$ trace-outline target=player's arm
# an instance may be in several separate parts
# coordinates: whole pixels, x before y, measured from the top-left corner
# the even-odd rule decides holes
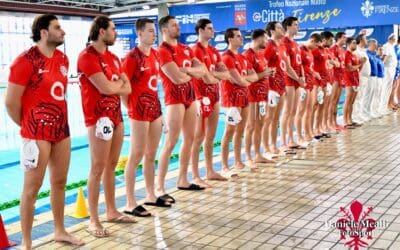
[[[13,121],[19,126],[21,125],[21,113],[22,109],[21,98],[24,92],[26,87],[18,84],[12,83],[10,82],[7,87],[5,100],[5,104],[7,111],[7,112]]]
[[[192,61],[192,67],[187,67],[181,68],[182,72],[186,73],[193,77],[197,78],[201,78],[206,75],[208,71],[205,65],[198,60],[197,58],[193,58]]]
[[[126,77],[119,76],[121,77],[117,80],[108,80],[104,73],[102,72],[97,72],[88,77],[91,82],[96,88],[101,93],[107,95],[125,95],[129,94],[131,90],[130,86],[130,82],[127,78],[125,74],[122,74]]]
[[[247,75],[245,77],[246,80],[251,83],[258,81],[260,79],[262,79],[258,77],[258,75],[253,68],[247,70]]]
[[[192,77],[186,73],[182,72],[175,62],[172,61],[165,64],[161,67],[161,69],[171,81],[175,84],[182,84],[186,83],[190,81]]]
[[[288,57],[286,57],[286,67],[288,76],[299,83],[301,87],[304,87],[305,85],[304,79],[303,79],[299,76],[297,74],[292,67],[290,62],[290,58]]]
[[[230,75],[229,72],[226,67],[224,63],[220,62],[218,63],[217,63],[215,71],[213,72],[212,73],[214,77],[220,80],[228,80],[230,79]]]
[[[233,68],[229,70],[230,77],[232,82],[235,84],[245,87],[250,85],[252,83],[248,81],[245,76],[240,75],[236,68]]]

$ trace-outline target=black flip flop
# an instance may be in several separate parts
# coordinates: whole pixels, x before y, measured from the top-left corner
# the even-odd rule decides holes
[[[323,136],[321,135],[316,135],[315,134],[314,139],[319,140],[323,138]]]
[[[128,210],[122,211],[126,214],[127,214],[139,217],[150,217],[151,215],[151,213],[147,212],[149,211],[145,209],[142,205],[139,205],[136,207],[131,211],[126,211]]]
[[[331,138],[332,136],[330,134],[326,133],[322,133],[322,137],[325,138]]]
[[[167,202],[174,204],[176,202],[174,198],[168,194],[165,194],[159,197],[159,198],[165,201],[169,201]]]
[[[179,190],[194,191],[204,190],[206,188],[204,187],[200,187],[202,186],[192,183],[187,187],[178,187]]]
[[[349,125],[344,125],[344,128],[347,129],[354,129],[356,128],[352,125],[348,124]]]
[[[172,202],[168,202],[168,200],[163,199],[160,197],[158,197],[156,201],[157,202],[144,202],[144,204],[149,206],[164,207],[171,207],[171,204],[167,204]]]
[[[362,124],[354,122],[351,124],[349,124],[355,127],[361,127],[362,125]]]

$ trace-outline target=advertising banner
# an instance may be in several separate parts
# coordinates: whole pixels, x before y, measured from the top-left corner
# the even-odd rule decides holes
[[[400,0],[379,0],[375,1],[365,0],[270,0],[252,0],[250,1],[243,1],[220,3],[207,4],[187,5],[182,5],[172,6],[169,8],[170,14],[176,16],[182,28],[182,33],[192,33],[197,20],[201,18],[208,18],[212,20],[216,31],[222,31],[229,27],[238,27],[242,30],[251,30],[257,28],[264,28],[269,21],[282,21],[285,17],[292,16],[298,17],[301,29],[320,28],[318,29],[330,28],[396,24],[399,22],[400,10]]]

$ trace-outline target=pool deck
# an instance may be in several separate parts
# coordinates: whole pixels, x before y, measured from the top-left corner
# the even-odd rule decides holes
[[[368,243],[370,249],[400,249],[400,113],[393,113],[365,124],[360,128],[336,135],[322,142],[314,144],[306,150],[300,151],[298,159],[280,158],[281,164],[259,165],[259,172],[241,173],[239,179],[226,182],[211,182],[214,187],[203,191],[178,191],[174,188],[177,174],[177,169],[168,174],[168,191],[178,202],[170,209],[148,207],[155,216],[148,218],[138,218],[138,224],[105,224],[112,233],[109,238],[96,238],[86,233],[87,219],[80,220],[69,217],[75,205],[66,206],[66,222],[68,229],[87,243],[80,249],[153,249],[158,248],[171,249],[346,249],[344,240],[340,240],[339,229],[327,225],[346,216],[339,210],[343,206],[351,218],[350,204],[357,199],[363,206],[362,211],[366,212],[369,206],[374,210],[366,216],[382,223],[382,227],[373,230],[370,241],[366,236],[360,239]],[[41,249],[73,249],[73,247],[52,241],[52,229],[51,212],[35,216],[34,229],[34,245]],[[20,227],[18,222],[5,226],[11,240],[20,241]],[[125,202],[123,187],[117,190],[117,204],[122,209]],[[138,184],[138,199],[142,200],[144,196],[143,181]],[[215,156],[216,169],[221,169],[220,156]],[[101,207],[104,214],[104,203]]]

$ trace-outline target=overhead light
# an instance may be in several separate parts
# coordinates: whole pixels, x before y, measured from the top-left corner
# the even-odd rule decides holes
[[[195,3],[197,1],[195,0],[187,0],[188,3]]]
[[[150,6],[148,5],[143,5],[142,9],[143,8],[145,10],[149,10],[150,8]]]

